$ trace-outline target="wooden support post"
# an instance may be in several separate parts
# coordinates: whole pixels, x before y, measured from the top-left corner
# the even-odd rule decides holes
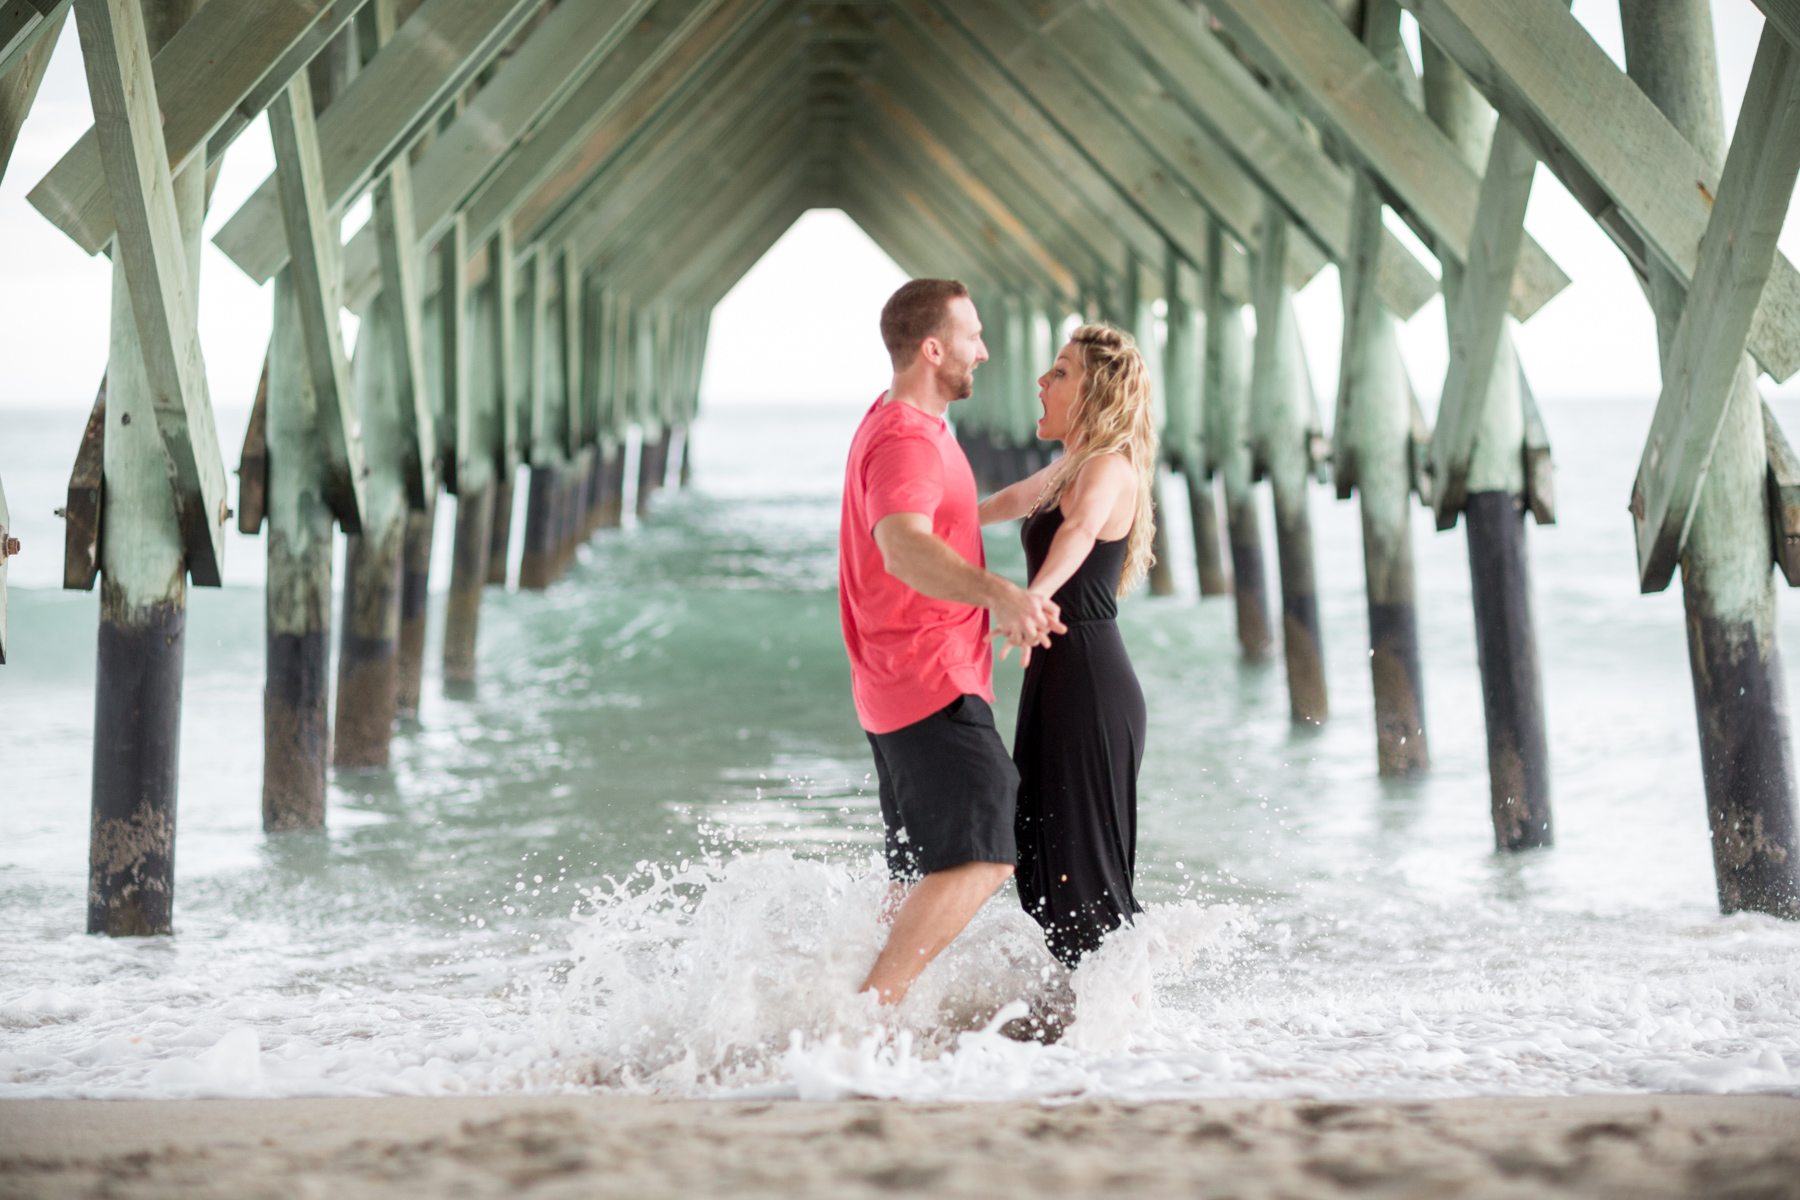
[[[1795,110],[1796,52],[1771,25],[1765,28],[1689,289],[1656,264],[1650,282],[1662,343],[1664,385],[1632,504],[1641,526],[1640,545],[1657,549],[1664,524],[1642,499],[1655,483],[1665,511],[1689,510],[1679,556],[1708,815],[1720,907],[1800,918],[1800,837],[1796,831],[1794,761],[1778,640],[1768,507],[1764,489],[1769,460],[1754,366],[1743,352],[1775,251],[1774,244],[1795,178],[1800,139]],[[1677,14],[1633,3],[1621,5],[1630,74],[1698,152],[1713,157],[1724,141],[1710,15],[1703,0],[1671,1],[1666,8],[1696,10]],[[1711,442],[1696,471],[1682,447]]]
[[[476,486],[465,485],[458,493],[451,581],[446,607],[443,669],[446,694],[466,694],[476,680],[476,646],[482,589],[485,585],[492,537],[493,483],[491,477]]]
[[[486,582],[490,586],[506,587],[508,579],[508,565],[515,484],[514,479],[509,476],[497,480],[495,484],[492,519],[492,533]]]
[[[1430,497],[1439,530],[1453,527],[1460,512],[1465,514],[1488,752],[1491,812],[1497,848],[1511,851],[1554,844],[1546,725],[1530,598],[1530,576],[1523,520],[1527,506],[1522,378],[1505,320],[1536,158],[1519,131],[1502,117],[1489,131],[1484,106],[1455,62],[1428,42],[1424,87],[1427,111],[1471,166],[1486,163],[1467,262],[1444,259],[1444,288],[1452,355],[1429,454]]]
[[[1204,437],[1204,398],[1202,389],[1204,349],[1201,306],[1194,303],[1195,276],[1170,246],[1165,265],[1166,338],[1163,371],[1165,402],[1163,441],[1164,457],[1183,474],[1193,527],[1196,568],[1202,597],[1225,594],[1230,586],[1220,558],[1217,515],[1213,505],[1213,486]]]
[[[223,545],[224,481],[195,330],[200,225],[204,214],[204,170],[169,175],[149,66],[150,52],[142,9],[134,0],[82,0],[77,16],[107,187],[122,217],[114,256],[100,526],[101,609],[97,643],[88,932],[122,936],[172,933],[173,870],[187,581],[218,584]]]
[[[649,515],[651,500],[655,492],[663,487],[667,466],[671,432],[667,426],[663,426],[653,437],[647,433],[641,445],[639,474],[636,499],[636,511],[641,520]]]
[[[267,672],[264,702],[263,826],[267,832],[323,828],[326,814],[327,766],[330,760],[329,661],[333,517],[325,498],[325,473],[301,312],[303,301],[288,269],[276,273],[267,414],[268,500],[266,615]]]
[[[399,646],[403,563],[409,506],[403,468],[410,401],[398,386],[394,343],[405,336],[392,319],[393,306],[380,302],[371,306],[359,333],[353,372],[353,383],[371,470],[365,491],[366,512],[362,533],[349,536],[346,546],[332,761],[338,769],[374,769],[386,767],[400,688]]]
[[[553,581],[555,552],[554,523],[554,496],[557,489],[556,468],[548,466],[534,466],[530,471],[527,498],[526,520],[519,581],[519,587],[528,590],[543,590]]]
[[[618,528],[622,522],[623,497],[626,462],[625,448],[622,441],[615,441],[606,446],[603,473],[603,497],[601,523],[602,528]]]
[[[1396,316],[1376,291],[1374,273],[1382,242],[1382,201],[1371,176],[1359,169],[1354,182],[1347,253],[1340,265],[1344,321],[1333,451],[1334,479],[1340,500],[1357,491],[1361,518],[1378,767],[1385,778],[1419,774],[1429,767],[1417,625],[1411,528],[1413,395],[1399,351]],[[1364,6],[1363,39],[1377,61],[1386,64],[1404,53],[1400,46],[1398,5],[1389,0]]]
[[[435,494],[425,508],[409,510],[406,519],[403,550],[398,649],[399,675],[396,699],[396,716],[415,720],[420,710],[423,671],[426,647],[429,598],[429,577],[434,537],[437,500]]]
[[[6,663],[7,631],[7,560],[21,551],[19,540],[12,536],[11,521],[5,498],[4,489],[0,486],[0,666]]]
[[[1269,477],[1274,500],[1283,614],[1283,637],[1292,717],[1296,722],[1321,723],[1329,716],[1313,561],[1308,489],[1311,472],[1312,392],[1293,308],[1293,290],[1283,275],[1289,219],[1273,199],[1265,205],[1261,247],[1255,265],[1256,330],[1252,376],[1251,425],[1258,460]]]
[[[503,224],[489,243],[489,301],[493,308],[488,329],[494,397],[490,402],[491,453],[496,474],[487,584],[504,587],[507,579],[514,482],[519,462],[519,393],[515,360],[518,352],[516,266],[511,226]]]
[[[1241,306],[1227,299],[1221,286],[1226,253],[1222,227],[1210,220],[1207,237],[1208,252],[1204,279],[1206,307],[1204,369],[1208,442],[1225,492],[1228,539],[1232,561],[1237,631],[1243,657],[1254,660],[1265,658],[1272,646],[1263,549],[1248,447],[1250,352]]]
[[[269,127],[277,162],[277,183],[288,243],[292,249],[289,280],[296,293],[324,463],[325,498],[335,517],[348,533],[360,532],[365,464],[340,327],[337,263],[341,250],[337,224],[325,202],[314,116],[314,99],[308,72],[298,72],[269,109]]]

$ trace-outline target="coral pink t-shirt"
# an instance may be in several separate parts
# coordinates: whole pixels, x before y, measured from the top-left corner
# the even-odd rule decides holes
[[[889,574],[872,532],[879,520],[898,512],[930,516],[934,533],[975,566],[985,566],[975,481],[967,460],[944,421],[902,402],[886,403],[885,393],[864,417],[852,441],[845,478],[840,537],[840,613],[851,669],[853,694],[861,725],[871,733],[888,733],[931,715],[965,693],[993,701],[987,609],[928,597]]]

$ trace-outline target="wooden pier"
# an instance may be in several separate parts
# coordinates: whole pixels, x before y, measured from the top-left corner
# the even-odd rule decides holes
[[[1555,522],[1550,444],[1511,336],[1569,282],[1523,224],[1538,166],[1553,172],[1627,258],[1657,318],[1664,385],[1629,505],[1644,592],[1681,578],[1720,906],[1800,917],[1795,767],[1775,629],[1776,574],[1800,584],[1800,465],[1757,390],[1800,372],[1800,274],[1775,246],[1800,167],[1800,8],[1773,0],[1734,139],[1725,136],[1708,0],[1621,0],[1628,69],[1617,68],[1559,0],[222,0],[21,0],[0,7],[0,169],[72,8],[97,123],[29,193],[39,213],[113,270],[109,364],[85,432],[71,426],[65,586],[100,590],[89,930],[119,935],[170,932],[187,587],[220,585],[227,523],[267,539],[264,824],[272,832],[321,826],[330,771],[382,769],[396,720],[419,708],[430,573],[449,571],[441,677],[453,697],[480,685],[480,612],[487,587],[550,588],[586,540],[689,480],[689,439],[713,306],[807,208],[841,208],[909,273],[965,279],[982,310],[991,355],[956,430],[984,486],[1004,485],[1048,461],[1034,437],[1036,378],[1071,318],[1112,320],[1154,351],[1166,464],[1157,511],[1186,507],[1194,530],[1192,567],[1163,560],[1152,593],[1192,568],[1203,598],[1231,596],[1244,657],[1282,655],[1294,722],[1330,720],[1329,686],[1373,689],[1372,772],[1404,777],[1430,770],[1412,547],[1415,505],[1441,531],[1465,528],[1498,849],[1552,845],[1551,762],[1534,632],[1528,526]],[[213,172],[244,130],[265,114],[277,167],[212,241],[272,298],[273,331],[233,494],[214,423],[196,322],[200,240]],[[1361,508],[1370,678],[1327,680],[1309,511],[1321,484]],[[1338,269],[1344,316],[1337,396],[1314,396],[1292,298],[1328,264]],[[1442,293],[1450,362],[1434,426],[1426,423],[1400,356],[1396,327]],[[439,503],[454,505],[454,552],[433,564],[430,535]],[[0,493],[0,662],[9,535]],[[371,217],[345,241],[342,214],[366,196]],[[517,580],[508,580],[514,510],[522,510]],[[1260,528],[1258,489],[1267,482],[1276,528]],[[333,579],[331,545],[348,534],[344,579]],[[336,707],[327,675],[338,595]],[[344,312],[362,320],[353,358],[345,351]]]

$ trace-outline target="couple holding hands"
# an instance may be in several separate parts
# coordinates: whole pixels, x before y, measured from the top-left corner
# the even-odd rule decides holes
[[[964,286],[952,280],[918,279],[901,287],[884,306],[880,328],[895,369],[891,385],[865,415],[852,442],[845,478],[840,539],[840,607],[856,709],[874,754],[891,880],[889,937],[861,989],[892,1005],[1010,876],[1056,957],[1070,967],[1140,909],[1133,896],[1137,778],[1147,730],[1144,700],[1115,622],[1118,599],[1143,579],[1151,563],[1151,483],[1158,455],[1150,379],[1144,358],[1129,336],[1105,324],[1078,327],[1039,381],[1039,439],[1063,443],[1064,454],[1039,472],[979,501],[971,467],[944,419],[951,404],[972,394],[974,369],[987,358],[979,315]],[[991,708],[992,637],[1020,650],[1025,673],[1012,755],[998,736]],[[1030,580],[1026,588],[986,569],[980,526],[1020,518]]]

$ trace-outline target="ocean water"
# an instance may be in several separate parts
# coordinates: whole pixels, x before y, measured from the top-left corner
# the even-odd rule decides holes
[[[1179,498],[1170,495],[1179,596],[1130,599],[1121,620],[1150,704],[1137,863],[1146,916],[1064,979],[1008,888],[886,1017],[852,992],[880,945],[879,819],[837,627],[834,548],[840,463],[859,408],[720,408],[697,425],[694,488],[662,496],[647,522],[600,535],[547,594],[488,591],[475,698],[446,700],[433,663],[420,720],[397,734],[392,771],[335,779],[327,832],[266,837],[260,831],[261,544],[235,539],[227,588],[193,592],[189,614],[175,938],[118,942],[83,935],[96,596],[56,590],[60,491],[84,413],[0,412],[0,471],[27,552],[12,569],[11,655],[0,681],[0,1096],[179,1097],[617,1090],[668,1094],[910,1098],[1269,1096],[1381,1097],[1681,1090],[1800,1092],[1800,926],[1716,911],[1678,593],[1637,595],[1625,501],[1651,403],[1545,403],[1558,461],[1559,525],[1530,531],[1559,845],[1518,856],[1493,853],[1464,537],[1414,523],[1432,772],[1418,782],[1381,782],[1375,773],[1357,509],[1315,490],[1314,515],[1332,717],[1321,730],[1290,726],[1281,665],[1239,662],[1229,600],[1198,600]],[[1058,1045],[1011,1042],[995,1030],[1025,1006],[1072,994],[1076,1022]],[[990,530],[990,561],[1018,577],[1016,530]],[[1001,725],[1008,737],[1019,672],[998,667]],[[1800,607],[1782,597],[1790,673],[1800,651]]]

